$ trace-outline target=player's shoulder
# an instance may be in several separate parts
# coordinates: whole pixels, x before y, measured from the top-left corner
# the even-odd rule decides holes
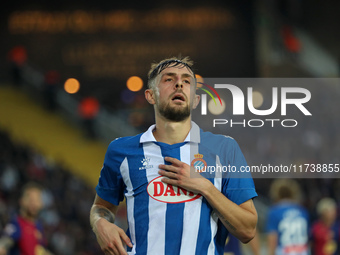
[[[236,140],[232,137],[227,135],[217,134],[213,133],[209,131],[203,131],[201,128],[201,141],[204,145],[205,144],[216,147],[217,146],[223,146],[232,147],[237,146],[238,148],[238,144]]]
[[[108,150],[118,150],[139,144],[141,134],[140,134],[133,136],[119,137],[110,142],[109,147],[108,145]]]
[[[320,232],[320,230],[324,228],[324,224],[320,221],[322,220],[317,220],[313,222],[311,228],[312,232],[315,233]]]
[[[2,234],[9,237],[14,238],[20,234],[20,228],[19,219],[17,215],[16,215],[10,219],[10,220],[5,226]]]
[[[283,214],[289,211],[299,212],[298,213],[298,215],[308,217],[308,212],[306,208],[299,204],[294,202],[288,202],[290,203],[284,202],[280,202],[278,203],[273,205],[270,209],[270,211],[276,214]],[[296,214],[295,212],[294,214]]]
[[[287,208],[292,210],[296,210],[300,212],[300,214],[304,215],[309,213],[308,212],[308,211],[304,206],[297,202],[291,202],[291,203],[287,205]]]
[[[219,134],[213,133],[209,131],[205,131],[201,129],[200,128],[201,138],[207,139],[220,140],[222,140],[220,139],[227,141],[235,141],[235,139],[233,137],[226,135]]]
[[[19,225],[19,222],[21,218],[20,215],[19,215],[15,213],[10,219],[9,223],[12,224]]]
[[[288,210],[292,208],[290,204],[285,203],[281,202],[279,202],[272,204],[269,208],[269,212],[275,214],[281,214]]]
[[[301,212],[302,212],[303,216],[306,216],[304,217],[309,218],[309,210],[308,212],[307,208],[303,207],[305,206],[299,205],[298,207]]]

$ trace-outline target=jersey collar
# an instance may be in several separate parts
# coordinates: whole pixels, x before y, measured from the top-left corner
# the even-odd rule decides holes
[[[185,139],[184,142],[187,142],[200,143],[200,129],[198,125],[195,122],[191,121],[191,129],[189,133]],[[154,130],[156,125],[154,123],[153,125],[149,127],[147,131],[141,135],[140,142],[140,143],[151,142],[157,142],[154,136],[153,135],[153,130]]]

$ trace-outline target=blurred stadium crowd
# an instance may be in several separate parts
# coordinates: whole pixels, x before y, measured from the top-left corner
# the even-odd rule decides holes
[[[53,163],[49,162],[37,151],[28,145],[18,142],[14,142],[6,131],[0,130],[0,229],[3,230],[5,225],[19,212],[19,204],[18,204],[21,188],[27,183],[33,181],[39,183],[43,188],[42,196],[44,207],[40,218],[43,225],[45,238],[48,242],[48,247],[54,254],[67,255],[89,255],[100,254],[94,235],[89,224],[89,211],[94,198],[94,189],[87,184],[82,180],[63,167],[60,163]]]
[[[48,160],[38,151],[27,144],[12,139],[8,131],[0,129],[0,231],[18,211],[18,202],[21,186],[30,181],[36,181],[44,187],[43,196],[44,208],[41,214],[41,218],[49,248],[55,255],[88,255],[101,254],[98,246],[89,224],[89,213],[95,194],[94,188],[67,169],[59,162],[52,162]],[[309,105],[309,109],[317,118],[296,118],[303,128],[291,130],[273,129],[269,132],[264,129],[254,134],[244,129],[234,129],[230,135],[235,137],[243,151],[249,164],[259,164],[264,162],[273,164],[292,163],[339,163],[340,147],[340,140],[338,110],[339,87],[331,86],[321,92],[316,87],[310,88],[314,104]],[[40,105],[53,112],[60,111],[70,120],[79,124],[88,138],[94,139],[98,138],[107,142],[120,135],[119,130],[113,129],[111,123],[118,123],[123,118],[128,124],[120,127],[120,131],[126,132],[130,135],[145,130],[153,121],[150,109],[144,100],[142,94],[138,94],[135,101],[127,107],[115,113],[113,118],[105,113],[100,102],[91,102],[82,108],[81,98],[76,96],[72,99],[63,90],[59,74],[52,71],[44,74],[28,65],[26,53],[19,48],[19,53],[11,57],[11,68],[12,82],[16,87],[39,99]],[[338,219],[340,214],[340,178],[306,179],[297,179],[302,189],[302,205],[309,211],[311,223],[318,219],[317,204],[322,198],[331,197],[336,201],[338,207],[337,211]],[[274,204],[269,195],[269,186],[275,180],[255,178],[255,184],[259,197],[259,232],[262,237],[265,232],[266,216],[269,207]],[[284,41],[296,52],[300,49],[295,40]],[[123,226],[126,215],[122,212],[118,219]],[[110,128],[106,128],[101,119],[112,122],[106,124]],[[288,136],[294,139],[281,139]],[[261,239],[262,247],[266,243]],[[297,162],[290,162],[293,157]],[[326,103],[328,111],[324,111]],[[290,30],[285,32],[291,34]]]

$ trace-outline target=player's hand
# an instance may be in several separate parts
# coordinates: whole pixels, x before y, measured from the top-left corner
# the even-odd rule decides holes
[[[162,178],[162,182],[169,184],[182,187],[183,188],[196,193],[202,193],[208,186],[212,184],[210,181],[203,177],[197,172],[196,172],[194,168],[183,162],[175,158],[169,157],[165,157],[165,161],[170,162],[172,165],[166,165],[162,164],[158,167],[162,170],[159,170],[159,174],[168,178]]]
[[[97,240],[101,248],[105,254],[110,255],[127,255],[126,248],[125,250],[126,245],[132,248],[132,244],[129,238],[125,233],[123,229],[120,228],[114,224],[109,222],[105,218],[101,218],[97,220],[94,226],[94,233],[96,234]]]

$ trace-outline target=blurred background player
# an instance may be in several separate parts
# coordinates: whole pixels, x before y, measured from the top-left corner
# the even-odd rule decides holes
[[[78,106],[78,112],[80,117],[81,117],[83,128],[85,132],[86,137],[92,139],[96,137],[95,126],[95,121],[99,111],[100,106],[99,102],[95,97],[89,96],[88,97],[84,97],[80,102]]]
[[[39,214],[43,206],[41,193],[42,191],[41,187],[37,184],[32,182],[25,185],[22,192],[19,203],[20,208],[19,210],[19,214],[12,219],[10,223],[6,225],[3,236],[0,240],[0,255],[52,255],[44,248],[45,244],[45,241],[43,237],[42,227],[38,220]]]
[[[287,179],[277,179],[272,184],[270,191],[271,198],[275,204],[269,209],[266,227],[267,235],[268,255],[309,255],[308,240],[308,228],[309,216],[307,210],[299,204],[301,197],[300,187],[295,180]]]
[[[334,199],[328,198],[322,198],[318,203],[316,208],[319,219],[313,224],[311,232],[312,246],[312,255],[332,255],[339,254],[340,228],[339,222],[336,222],[337,213],[336,210],[336,203]]]

